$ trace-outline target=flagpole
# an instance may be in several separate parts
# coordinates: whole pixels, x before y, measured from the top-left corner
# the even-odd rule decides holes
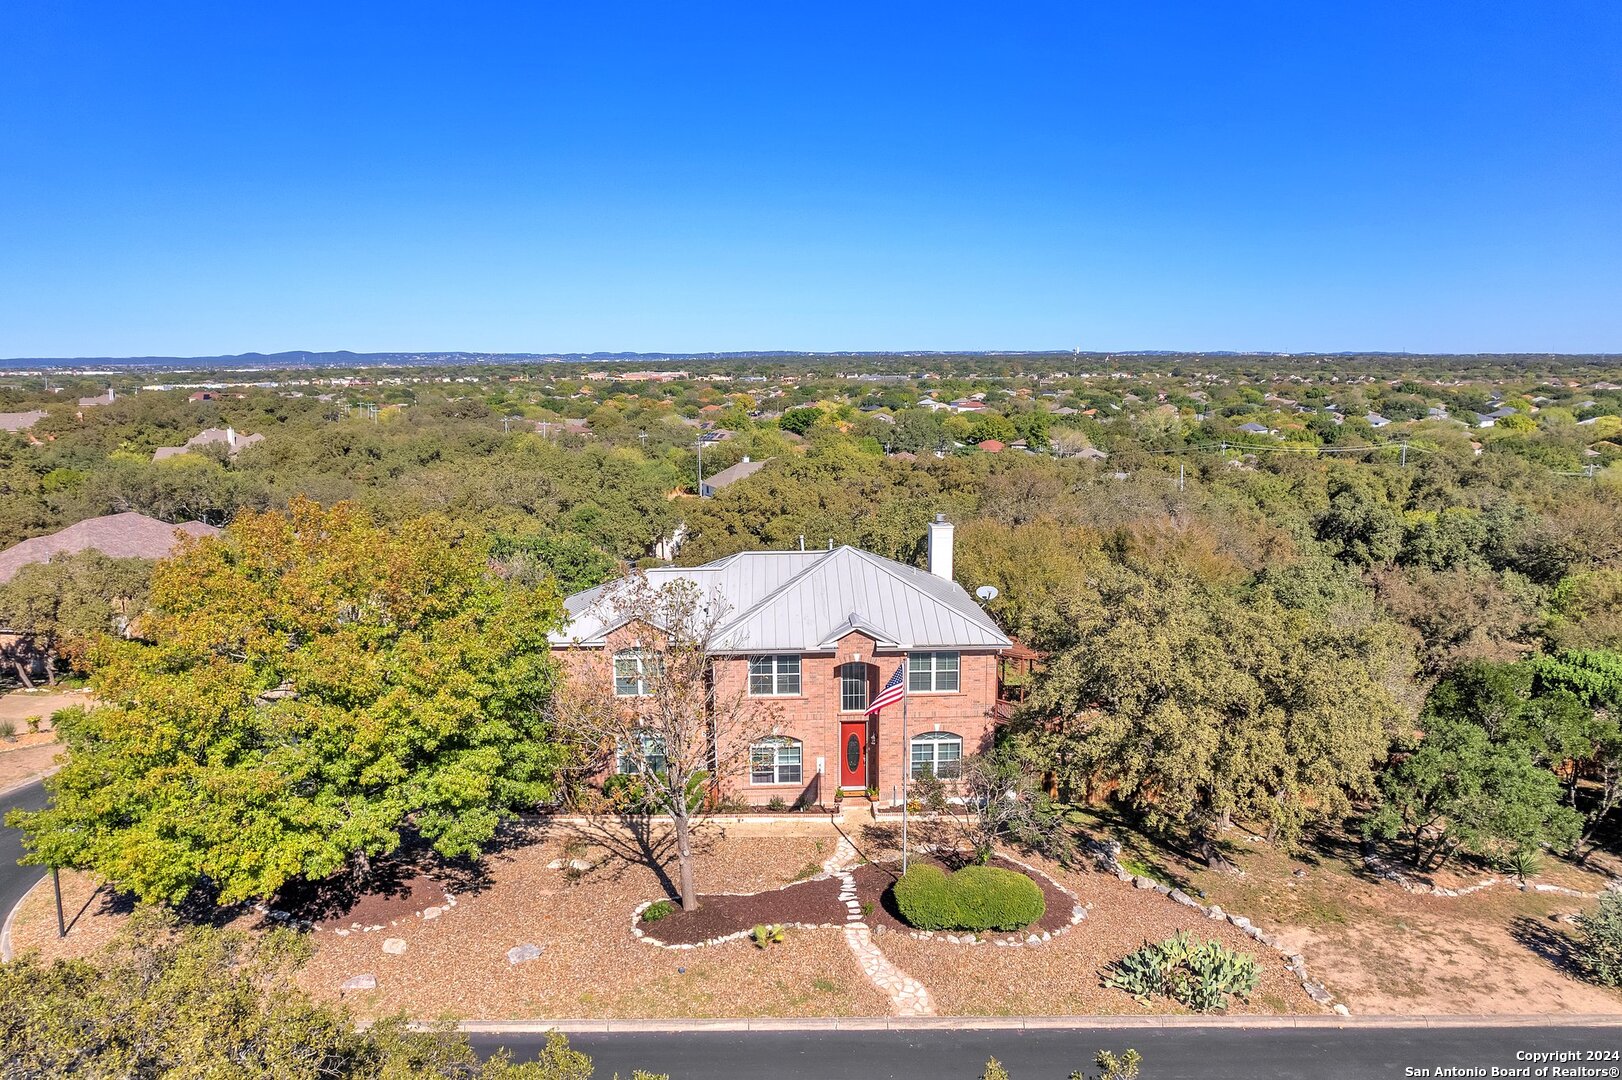
[[[901,731],[902,782],[901,786],[902,802],[902,814],[903,876],[908,871],[908,816],[909,812],[908,783],[910,771],[910,745],[908,741],[908,707],[910,696],[908,684],[910,677],[908,658],[904,653],[902,664],[903,672],[903,713]]]

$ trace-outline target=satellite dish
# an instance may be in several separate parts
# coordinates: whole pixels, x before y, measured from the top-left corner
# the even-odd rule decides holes
[[[999,595],[999,591],[995,586],[985,585],[977,589],[975,594],[980,600],[988,602],[995,599]]]

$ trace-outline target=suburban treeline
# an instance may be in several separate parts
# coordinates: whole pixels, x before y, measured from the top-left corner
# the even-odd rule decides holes
[[[921,565],[926,521],[941,511],[957,523],[957,580],[999,590],[988,607],[1007,630],[1045,655],[1003,737],[1058,799],[1112,799],[1150,828],[1191,842],[1219,861],[1225,827],[1237,820],[1287,846],[1321,828],[1353,829],[1427,869],[1467,854],[1529,871],[1544,850],[1584,854],[1614,840],[1622,754],[1617,722],[1622,693],[1622,392],[1588,369],[1553,381],[1512,367],[1506,379],[1294,375],[1182,369],[1170,361],[1124,374],[949,371],[935,377],[763,369],[642,380],[568,372],[479,373],[467,382],[372,378],[322,396],[256,387],[198,402],[177,391],[137,394],[83,409],[13,390],[6,407],[49,406],[29,431],[0,438],[0,541],[8,543],[94,515],[133,509],[170,521],[242,522],[223,544],[201,545],[150,586],[139,574],[88,573],[69,560],[31,569],[0,589],[0,614],[69,665],[122,656],[114,700],[142,701],[139,679],[183,672],[218,650],[182,619],[242,590],[220,563],[252,544],[287,547],[273,523],[344,503],[337,535],[405,538],[455,571],[466,609],[436,612],[457,650],[494,603],[536,607],[525,649],[537,655],[530,682],[501,700],[543,717],[550,677],[537,637],[563,595],[665,556],[690,565],[745,549],[848,544]],[[473,768],[490,797],[425,818],[412,797],[386,802],[350,851],[388,851],[404,818],[430,821],[449,852],[468,852],[524,800],[550,798],[568,765],[538,751],[521,777],[487,766],[475,741],[456,768]],[[223,425],[268,436],[235,456],[217,447],[154,461],[153,451]],[[331,871],[334,851],[296,838],[275,874]],[[700,438],[705,478],[749,455],[769,467],[697,500]],[[235,673],[229,694],[248,705],[288,677],[266,665]],[[362,697],[310,722],[368,725],[378,704]],[[174,863],[217,880],[219,858],[199,842]],[[64,727],[105,750],[118,736],[86,719]],[[420,660],[396,623],[384,621],[399,664]],[[188,695],[215,692],[215,664],[186,675]],[[353,572],[365,562],[306,551],[310,565]],[[353,761],[301,765],[332,777],[334,800]],[[310,628],[310,666],[342,658]],[[154,898],[179,896],[183,881],[149,880],[140,890]],[[74,592],[103,577],[115,593],[87,603]],[[430,756],[385,758],[444,766],[428,712]],[[538,727],[509,734],[544,748]]]

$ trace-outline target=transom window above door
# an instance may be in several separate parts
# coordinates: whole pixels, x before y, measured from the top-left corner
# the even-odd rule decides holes
[[[796,655],[764,655],[749,657],[749,695],[754,696],[798,696],[801,692],[801,658]]]

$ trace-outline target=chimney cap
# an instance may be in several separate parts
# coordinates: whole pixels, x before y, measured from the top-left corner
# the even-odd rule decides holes
[[[939,523],[946,523],[946,517],[944,512],[937,512],[934,517],[934,522]]]

